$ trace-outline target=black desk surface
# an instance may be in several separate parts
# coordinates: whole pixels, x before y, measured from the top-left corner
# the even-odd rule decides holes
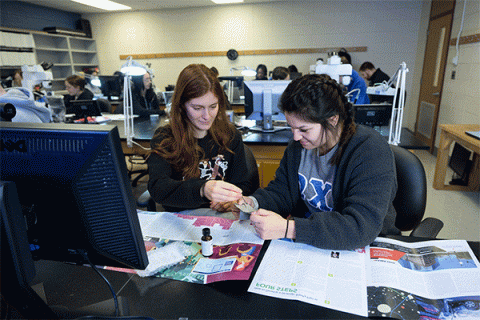
[[[135,316],[146,316],[158,319],[177,319],[181,318],[196,319],[358,319],[362,317],[313,305],[298,301],[279,299],[247,292],[253,273],[249,281],[227,281],[204,285],[196,284],[161,278],[142,278],[137,275],[111,271],[100,270],[110,282],[114,290],[127,304],[128,315]],[[90,267],[69,265],[58,262],[46,261],[36,261],[37,276],[34,280],[35,283],[42,283],[49,306],[54,306],[54,310],[64,310],[62,314],[67,319],[70,314],[65,310],[73,310],[111,299],[112,296],[107,286]],[[476,256],[480,258],[480,247],[479,242],[469,242]],[[394,238],[405,241],[425,240],[408,237],[395,236]],[[255,268],[255,272],[268,245],[267,241]],[[80,316],[77,312],[74,316]]]
[[[276,133],[266,133],[246,132],[243,139],[246,144],[256,144],[279,145],[286,145],[293,136],[292,131],[288,129],[275,132]],[[156,129],[160,126],[166,124],[165,117],[156,117],[152,118],[134,118],[134,140],[143,141],[150,141]],[[412,132],[406,128],[402,128],[400,142],[399,146],[408,149],[420,149],[429,150],[428,146],[414,136]],[[107,124],[117,125],[118,127],[121,139],[125,139],[124,126],[124,121],[112,121]],[[384,138],[388,139],[388,135]]]

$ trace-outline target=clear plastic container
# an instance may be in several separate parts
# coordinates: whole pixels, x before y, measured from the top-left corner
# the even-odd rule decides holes
[[[53,122],[58,123],[60,123],[65,122],[66,108],[64,103],[63,96],[46,96],[48,107],[51,110]]]

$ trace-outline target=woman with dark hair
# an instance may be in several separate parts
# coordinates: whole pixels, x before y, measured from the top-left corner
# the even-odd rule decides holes
[[[385,139],[373,129],[355,124],[352,104],[348,102],[339,84],[325,75],[310,74],[292,81],[286,89],[281,98],[280,104],[293,133],[293,140],[289,143],[274,179],[265,189],[259,189],[250,197],[244,197],[239,203],[246,202],[255,209],[250,218],[260,236],[264,239],[288,238],[324,249],[348,250],[363,247],[369,244],[380,234],[399,234],[399,230],[394,226],[396,214],[392,203],[396,193],[396,174],[393,154]]]
[[[159,106],[159,102],[156,94],[152,86],[152,79],[150,73],[146,72],[144,75],[131,77],[132,83],[132,108],[133,114],[142,117],[148,117],[153,114],[163,115],[165,114],[164,110],[161,110]],[[115,111],[115,113],[123,113],[123,105],[120,105]]]
[[[71,107],[71,101],[76,100],[93,100],[94,95],[91,91],[85,88],[86,82],[85,78],[77,75],[73,75],[66,78],[65,82],[65,86],[68,93],[67,95],[64,95],[64,102],[66,109],[66,113],[72,113]]]
[[[267,69],[266,65],[262,64],[259,64],[256,69],[257,74],[256,75],[256,79],[254,80],[268,80],[267,75]]]
[[[155,201],[162,204],[166,211],[178,212],[182,210],[206,207],[219,211],[231,211],[234,201],[238,200],[242,195],[251,193],[251,183],[246,179],[247,171],[244,147],[241,134],[228,119],[226,113],[226,98],[216,75],[203,64],[192,64],[183,69],[176,83],[172,101],[169,124],[157,130],[151,142],[152,151],[148,160],[149,176],[148,191]]]

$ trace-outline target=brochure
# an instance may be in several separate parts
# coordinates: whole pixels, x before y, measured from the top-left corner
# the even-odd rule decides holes
[[[311,246],[278,240],[272,241],[263,259],[249,288],[250,292],[286,299],[297,300],[362,316],[428,320],[441,319],[480,319],[480,264],[465,240],[434,240],[422,242],[410,243],[379,237],[369,246],[364,249],[352,251],[337,251],[317,249]]]
[[[178,213],[162,212],[146,212],[140,211],[138,214],[141,227],[149,260],[149,264],[146,270],[137,270],[107,267],[105,269],[138,274],[143,277],[153,276],[195,283],[204,284],[220,281],[231,280],[248,280],[253,270],[264,241],[256,234],[249,221],[242,221],[227,219],[215,216],[206,216],[190,215],[190,210]],[[204,258],[201,249],[200,239],[202,235],[202,229],[209,227],[213,240],[213,255]],[[196,214],[203,213],[197,210]]]

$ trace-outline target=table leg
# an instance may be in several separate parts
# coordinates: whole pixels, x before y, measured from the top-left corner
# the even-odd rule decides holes
[[[445,180],[447,169],[449,154],[450,150],[450,146],[453,141],[449,134],[442,130],[440,134],[440,141],[437,154],[437,158],[436,162],[434,179],[433,184],[434,189],[441,190],[445,189]]]
[[[470,191],[479,191],[480,189],[480,155],[476,153],[474,153],[472,161],[472,165],[470,174],[469,179],[469,184],[468,186]]]
[[[451,144],[455,141],[461,144],[461,142],[449,133],[442,130],[440,136],[440,141],[438,150],[433,183],[433,188],[439,190],[473,191],[478,191],[480,187],[480,154],[474,153],[471,170],[469,177],[468,185],[464,186],[460,185],[453,185],[445,184],[445,181],[447,170]]]

